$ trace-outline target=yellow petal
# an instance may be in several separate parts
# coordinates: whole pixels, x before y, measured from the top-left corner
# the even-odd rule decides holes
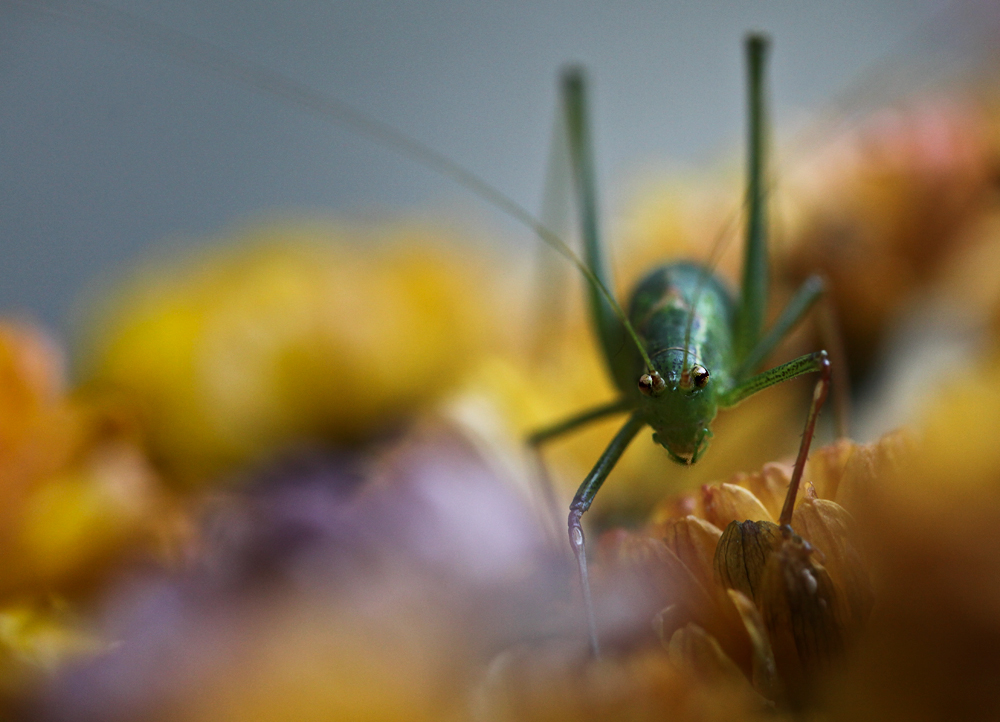
[[[705,518],[718,528],[725,528],[730,522],[747,520],[758,521],[773,521],[773,518],[761,502],[747,489],[733,484],[723,483],[723,484],[703,487],[702,494],[705,511]]]
[[[730,588],[728,594],[737,610],[750,638],[753,652],[752,657],[752,681],[754,689],[770,700],[779,700],[783,692],[767,630],[758,610],[751,600],[739,591]]]

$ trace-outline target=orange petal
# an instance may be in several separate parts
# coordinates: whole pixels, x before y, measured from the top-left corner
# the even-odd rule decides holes
[[[705,509],[705,518],[720,529],[725,527],[733,521],[751,520],[756,521],[774,521],[774,519],[757,497],[747,489],[733,484],[724,483],[716,486],[703,486],[702,491],[702,496]]]
[[[826,670],[843,653],[845,636],[843,607],[834,585],[825,569],[811,558],[812,548],[800,538],[793,536],[783,541],[779,550],[770,556],[761,581],[757,604],[770,638],[777,668],[790,696],[801,700],[819,672]]]
[[[672,519],[666,522],[662,531],[662,540],[676,555],[706,589],[712,589],[714,576],[713,570],[715,551],[722,533],[718,528],[709,522],[690,515],[680,519]]]
[[[776,463],[766,463],[759,472],[740,474],[738,484],[751,492],[757,500],[761,502],[769,514],[769,519],[774,520],[778,518],[783,505],[787,489],[790,483],[793,468],[789,464]]]
[[[838,488],[843,477],[846,465],[858,446],[855,442],[842,438],[832,444],[813,450],[809,458],[805,472],[805,477],[809,479],[815,487],[818,497],[824,499],[836,499]]]
[[[849,614],[847,624],[852,627],[860,626],[867,620],[874,602],[874,594],[857,538],[854,520],[846,510],[834,502],[821,499],[805,501],[795,512],[793,519],[794,528],[801,537],[807,540],[822,554],[823,564],[837,588],[844,598]]]
[[[725,653],[717,641],[701,627],[693,623],[689,623],[673,633],[667,646],[669,657],[677,666],[689,666],[701,677],[707,680],[746,681],[739,669]]]
[[[759,522],[751,521],[740,522],[732,521],[723,533],[718,544],[714,560],[714,568],[717,582],[727,589],[736,589],[757,603],[761,592],[762,578],[770,558],[781,545],[782,536],[778,526],[772,522],[764,521]]]
[[[860,510],[871,507],[873,492],[879,487],[884,487],[904,468],[912,454],[915,442],[913,434],[904,428],[885,435],[872,444],[857,445],[845,464],[843,476],[836,493],[835,501],[853,514],[857,514]]]
[[[782,695],[782,689],[767,631],[760,613],[752,601],[739,591],[730,588],[728,594],[743,622],[752,644],[752,686],[761,694],[771,700],[778,700]]]

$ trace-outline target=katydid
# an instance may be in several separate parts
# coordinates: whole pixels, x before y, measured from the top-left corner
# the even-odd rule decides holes
[[[682,261],[657,267],[640,280],[630,298],[627,318],[621,318],[600,290],[613,288],[600,241],[583,78],[578,69],[566,73],[562,87],[569,144],[587,265],[597,280],[590,291],[590,311],[607,367],[622,398],[535,433],[530,440],[534,446],[612,413],[629,415],[578,489],[569,507],[568,533],[578,565],[592,652],[599,655],[599,641],[588,578],[585,542],[581,519],[629,443],[646,426],[653,428],[653,440],[665,448],[670,458],[681,464],[694,464],[704,453],[712,436],[710,425],[719,408],[732,407],[761,390],[803,374],[820,373],[779,524],[788,527],[820,407],[828,394],[831,373],[826,351],[817,351],[756,374],[759,365],[824,292],[820,277],[807,279],[766,334],[762,327],[768,299],[766,129],[764,75],[769,42],[761,36],[750,36],[746,41],[749,111],[746,235],[741,293],[735,300],[708,267]],[[638,341],[626,344],[626,332]]]

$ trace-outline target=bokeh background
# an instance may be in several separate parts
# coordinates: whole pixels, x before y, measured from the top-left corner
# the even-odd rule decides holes
[[[961,19],[969,8],[936,0],[835,2],[617,3],[327,2],[248,3],[161,0],[107,4],[212,44],[336,97],[453,157],[531,209],[538,208],[554,114],[556,73],[566,62],[584,62],[594,81],[595,136],[607,228],[614,228],[644,172],[733,161],[741,144],[744,95],[740,40],[747,30],[763,30],[774,38],[772,92],[778,131],[785,134],[831,112],[829,101],[857,80],[866,93],[845,98],[848,111],[875,97],[882,100],[948,70],[956,47],[968,58],[977,25]],[[26,313],[63,332],[72,328],[83,293],[106,284],[153,248],[206,242],[238,224],[282,213],[356,218],[408,214],[456,223],[507,244],[529,237],[445,179],[347,130],[164,52],[138,34],[110,31],[101,9],[82,3],[37,3],[63,20],[29,9],[33,3],[0,3],[0,198],[4,262],[0,266],[0,308]]]
[[[322,720],[797,719],[997,719],[1000,586],[996,582],[1000,405],[1000,148],[996,8],[990,3],[467,4],[158,2],[111,5],[52,1],[0,3],[0,238],[0,717],[40,720]],[[665,257],[705,258],[721,236],[717,273],[733,282],[740,266],[744,32],[771,34],[775,140],[771,314],[815,271],[831,278],[831,299],[780,345],[769,365],[823,347],[854,376],[855,423],[847,440],[825,409],[791,522],[799,538],[776,527],[814,380],[806,377],[775,387],[715,419],[712,448],[697,465],[678,467],[643,432],[625,453],[585,519],[603,660],[590,657],[575,568],[565,541],[565,504],[621,421],[609,418],[544,449],[551,489],[524,438],[544,424],[613,398],[571,266],[472,193],[399,153],[231,79],[251,66],[284,73],[278,96],[303,82],[456,159],[531,210],[541,208],[558,69],[571,60],[590,69],[603,217],[621,289]],[[553,226],[573,234],[552,202]],[[224,56],[222,75],[204,65]]]

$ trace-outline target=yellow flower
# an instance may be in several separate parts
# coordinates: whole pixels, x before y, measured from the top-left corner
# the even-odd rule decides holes
[[[965,368],[953,378],[943,381],[937,398],[929,404],[921,421],[921,439],[903,473],[886,475],[856,497],[856,514],[877,584],[877,603],[856,658],[842,678],[832,683],[827,698],[835,720],[915,719],[995,719],[1000,713],[1000,693],[993,682],[1000,660],[995,642],[1000,624],[1000,538],[1000,446],[997,442],[997,402],[1000,397],[1000,365],[995,358]]]
[[[138,445],[123,429],[118,429],[110,407],[104,409],[96,400],[71,397],[63,386],[61,357],[54,343],[36,328],[0,322],[0,553],[5,561],[0,568],[0,599],[10,599],[41,590],[65,592],[91,583],[129,543],[147,536],[147,525],[161,511],[157,483]]]
[[[64,467],[76,452],[83,438],[83,425],[78,410],[66,400],[62,376],[62,360],[54,342],[37,329],[21,324],[0,322],[0,481],[0,540],[7,532],[10,515],[18,513],[24,500],[40,479]]]
[[[489,320],[498,310],[490,294],[490,281],[467,256],[442,249],[439,241],[420,229],[393,228],[374,238],[316,226],[277,226],[251,231],[219,250],[199,254],[186,265],[158,265],[145,272],[114,302],[93,345],[89,375],[92,388],[117,390],[138,405],[155,458],[178,482],[199,484],[280,450],[283,446],[310,440],[350,442],[383,431],[455,386],[487,346]]]
[[[22,696],[47,674],[53,673],[68,660],[96,653],[106,648],[78,617],[72,614],[64,602],[52,599],[45,601],[22,601],[0,607],[0,703],[7,703]]]

